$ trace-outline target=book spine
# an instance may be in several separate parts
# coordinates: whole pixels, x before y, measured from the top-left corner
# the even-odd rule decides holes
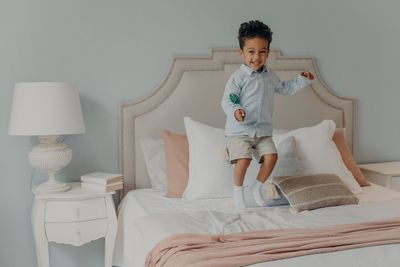
[[[101,192],[110,192],[122,189],[123,187],[123,182],[117,182],[112,184],[106,185],[97,184],[89,182],[83,182],[85,181],[81,182],[81,186],[84,188],[95,190]]]
[[[103,179],[101,179],[93,177],[81,176],[81,181],[84,182],[88,182],[97,184],[101,185],[105,185],[107,184],[107,180]]]
[[[97,184],[88,182],[81,182],[82,189],[83,188],[85,188],[95,190],[101,192],[106,192],[107,188],[106,185]]]
[[[114,177],[107,179],[92,177],[85,176],[81,176],[81,181],[94,183],[102,185],[105,185],[110,184],[116,182],[122,182],[123,178],[122,176],[118,177]]]

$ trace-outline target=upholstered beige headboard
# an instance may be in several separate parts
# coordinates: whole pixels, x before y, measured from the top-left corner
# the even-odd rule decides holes
[[[121,171],[124,175],[124,195],[130,190],[137,188],[145,188],[150,186],[147,172],[139,141],[144,138],[161,138],[162,130],[167,129],[184,134],[183,116],[189,116],[197,121],[217,127],[224,128],[225,116],[220,104],[226,81],[234,70],[238,68],[242,61],[237,49],[211,49],[209,57],[181,57],[174,59],[172,66],[166,78],[154,93],[144,99],[122,103],[120,117],[120,135],[119,146]],[[291,130],[295,128],[314,125],[325,119],[333,119],[338,127],[346,127],[346,136],[349,147],[353,148],[354,99],[336,96],[320,78],[315,61],[309,57],[300,57],[282,56],[278,49],[272,49],[269,55],[268,66],[275,71],[283,79],[293,78],[304,70],[309,70],[314,74],[315,79],[310,86],[292,96],[275,95],[274,114],[274,128]]]

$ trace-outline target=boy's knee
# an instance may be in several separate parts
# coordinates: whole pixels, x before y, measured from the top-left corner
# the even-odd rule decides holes
[[[274,164],[276,163],[278,159],[278,156],[275,152],[274,154],[270,154],[262,156],[264,157],[263,161],[264,159],[264,163]]]

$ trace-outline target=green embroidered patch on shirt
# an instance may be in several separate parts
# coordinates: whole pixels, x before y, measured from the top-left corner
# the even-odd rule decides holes
[[[238,95],[236,94],[231,93],[229,96],[230,99],[233,104],[238,104],[236,105],[240,104],[240,99]]]

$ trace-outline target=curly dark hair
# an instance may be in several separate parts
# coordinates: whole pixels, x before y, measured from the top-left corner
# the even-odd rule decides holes
[[[264,39],[268,41],[268,48],[272,40],[272,36],[273,32],[271,31],[270,27],[263,23],[263,22],[256,20],[250,20],[252,21],[242,23],[238,31],[238,37],[240,49],[243,49],[246,39],[251,39],[257,37],[263,38]]]

